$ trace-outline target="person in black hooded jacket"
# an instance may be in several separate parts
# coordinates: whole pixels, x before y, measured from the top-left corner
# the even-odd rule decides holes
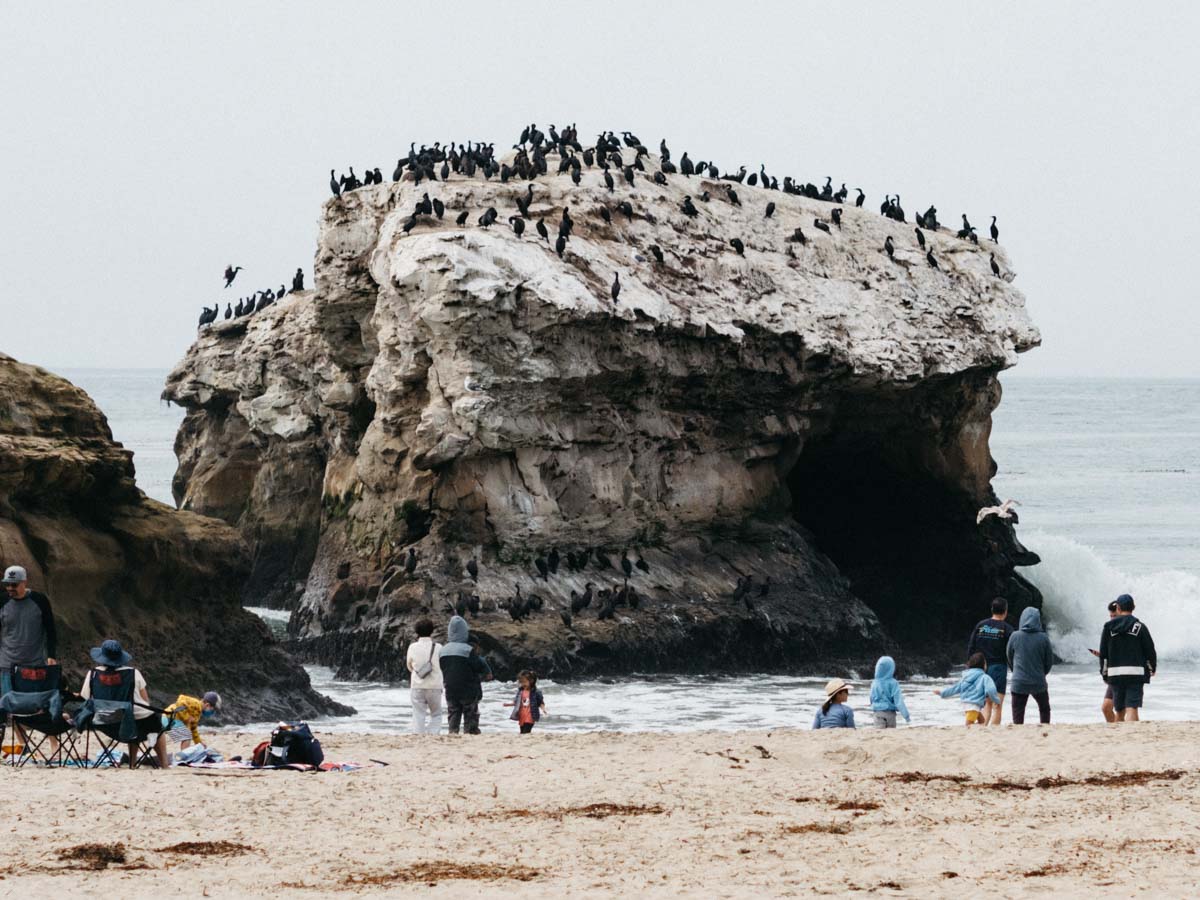
[[[1099,658],[1102,677],[1113,689],[1113,705],[1117,721],[1138,721],[1144,688],[1156,671],[1157,659],[1154,643],[1148,628],[1132,614],[1135,605],[1132,596],[1125,594],[1117,598],[1117,615],[1105,622],[1100,641]]]
[[[481,680],[490,680],[492,673],[486,661],[476,653],[469,641],[469,629],[466,621],[456,614],[449,621],[447,632],[448,643],[442,647],[440,659],[448,716],[448,731],[452,734],[458,734],[461,725],[466,734],[479,734],[479,703],[482,698]]]

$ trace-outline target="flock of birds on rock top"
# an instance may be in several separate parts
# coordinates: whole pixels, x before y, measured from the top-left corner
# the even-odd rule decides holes
[[[599,169],[606,189],[615,195],[621,180],[632,187],[639,176],[664,186],[672,176],[698,176],[726,182],[723,198],[732,205],[743,206],[734,184],[756,187],[834,204],[827,221],[815,217],[812,227],[832,235],[830,223],[841,229],[842,207],[850,197],[845,182],[835,191],[832,177],[828,175],[822,188],[784,176],[782,184],[761,165],[758,173],[748,173],[744,165],[735,174],[722,174],[713,160],[693,161],[685,150],[676,165],[665,140],[660,141],[658,171],[648,171],[644,160],[651,160],[648,148],[632,132],[601,132],[592,147],[583,147],[573,124],[559,132],[552,123],[544,133],[533,123],[522,130],[512,163],[497,161],[492,143],[434,143],[432,147],[411,145],[408,155],[399,159],[392,173],[392,182],[410,179],[415,183],[446,181],[453,175],[499,180],[502,184],[514,180],[529,182],[525,194],[516,196],[517,213],[505,218],[519,239],[532,219],[529,208],[534,196],[533,181],[550,173],[550,156],[557,156],[556,175],[567,175],[579,186],[585,170]],[[335,198],[365,186],[384,184],[380,168],[367,169],[361,180],[350,167],[349,174],[339,176],[331,169],[329,187]],[[941,229],[936,206],[932,206],[915,216],[915,240],[931,268],[941,269],[924,233]],[[425,216],[441,220],[448,211],[442,201],[425,193],[403,225],[404,234],[412,231]],[[562,258],[575,225],[567,206],[558,225],[554,251]],[[885,196],[880,214],[899,222],[908,222],[898,194]],[[487,229],[498,222],[502,213],[490,205],[476,219],[477,226]],[[978,233],[964,213],[956,237],[979,244]],[[680,210],[690,218],[700,214],[691,195],[684,198]],[[627,199],[616,202],[616,210],[630,220],[635,216],[632,203]],[[550,242],[550,231],[542,217],[533,224],[540,239]],[[787,240],[805,246],[810,239],[798,226]],[[466,227],[472,211],[463,208],[454,218],[456,226]],[[647,248],[657,264],[664,261],[662,249],[654,244]],[[611,286],[612,301],[617,302],[621,288],[618,271]],[[893,260],[896,247],[889,235],[881,249]],[[729,242],[734,251],[744,256],[745,243],[735,236]],[[854,207],[862,208],[867,195],[855,187]],[[992,242],[998,243],[997,217],[993,216],[989,230]],[[993,252],[990,256],[991,272],[998,278],[1002,274]],[[764,218],[771,218],[776,210],[774,201],[765,203]],[[614,213],[603,205],[598,214],[609,224]],[[707,189],[696,198],[703,203],[713,199]]]
[[[832,235],[831,225],[842,229],[842,208],[850,198],[845,182],[835,191],[831,175],[822,187],[785,176],[782,184],[761,165],[757,174],[742,166],[733,174],[722,174],[713,160],[693,161],[685,150],[676,164],[664,138],[659,145],[658,170],[650,174],[643,160],[650,160],[650,152],[633,132],[601,132],[592,147],[583,147],[573,124],[559,132],[552,123],[545,133],[533,123],[522,129],[511,164],[497,160],[493,143],[472,142],[410,146],[408,155],[398,159],[391,181],[410,179],[415,183],[445,181],[454,176],[529,182],[525,193],[514,198],[518,212],[505,218],[519,240],[532,218],[529,208],[534,196],[534,180],[550,174],[550,156],[557,156],[556,175],[568,175],[576,186],[582,183],[584,169],[599,169],[607,191],[615,195],[620,180],[633,187],[639,175],[663,186],[674,176],[709,178],[726,182],[722,198],[733,206],[743,206],[734,184],[761,188],[834,204],[827,221],[817,216],[812,227]],[[335,198],[364,187],[385,183],[380,168],[367,169],[361,179],[350,166],[348,176],[330,170],[329,187]],[[942,229],[933,205],[915,216],[915,240],[931,269],[941,269],[924,232]],[[239,300],[236,308],[227,303],[224,319],[250,315],[281,299],[287,292],[282,283],[277,293],[269,289]],[[407,235],[425,218],[443,219],[448,211],[443,202],[425,192],[401,229]],[[575,225],[567,205],[558,224],[554,250],[562,259]],[[898,222],[908,222],[898,194],[885,196],[879,213]],[[964,213],[956,237],[979,244],[978,233]],[[489,205],[475,220],[485,230],[498,222],[502,213]],[[681,202],[681,211],[690,218],[700,214],[691,194]],[[810,238],[797,226],[787,239],[790,244],[808,245]],[[635,211],[630,199],[617,201],[616,210],[631,221]],[[200,328],[218,319],[219,304],[201,313]],[[533,224],[540,239],[550,244],[550,230],[540,217]],[[616,304],[621,290],[619,272],[615,272],[609,293]],[[472,211],[462,208],[453,219],[457,226],[466,227]],[[890,234],[880,250],[894,260],[896,247]],[[665,261],[662,248],[651,244],[647,249],[658,265]],[[854,188],[853,206],[862,208],[867,197],[861,188]],[[728,243],[739,256],[745,255],[745,243],[735,236]],[[225,270],[226,288],[242,268],[230,265]],[[992,242],[999,243],[996,217],[992,215],[989,231]],[[994,276],[1001,277],[1002,271],[992,252],[989,265]],[[600,217],[610,224],[613,212],[606,205],[599,208]],[[292,290],[303,290],[303,274],[298,268]],[[706,204],[714,198],[707,189],[694,198]],[[768,199],[763,217],[772,218],[776,204]]]
[[[575,617],[594,606],[599,621],[616,619],[617,608],[638,609],[643,599],[631,582],[640,573],[648,576],[650,568],[640,553],[632,560],[627,549],[616,562],[601,548],[586,548],[561,554],[555,546],[548,553],[537,556],[533,561],[535,586],[538,579],[546,584],[561,571],[582,574],[590,565],[601,573],[609,573],[618,568],[624,579],[619,586],[597,588],[592,581],[585,582],[583,594],[571,589],[567,605],[556,607],[560,618],[568,628],[572,627]],[[503,601],[494,600],[494,611],[506,610],[513,622],[521,622],[533,613],[542,611],[546,604],[543,598],[531,590],[526,596],[518,583],[512,596]],[[738,578],[730,599],[742,603],[750,613],[755,609],[754,598],[767,598],[771,587],[770,577],[756,583],[753,574]],[[483,610],[483,603],[477,593],[460,590],[456,602],[448,605],[451,611],[465,618],[479,616]],[[411,545],[400,567],[405,576],[412,577],[418,566],[418,554]],[[477,559],[471,557],[463,567],[464,575],[477,584],[480,570]],[[386,582],[382,590],[390,590]]]

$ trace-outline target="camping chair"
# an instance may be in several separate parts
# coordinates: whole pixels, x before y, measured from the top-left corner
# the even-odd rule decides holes
[[[131,668],[112,669],[98,668],[90,671],[86,677],[90,680],[90,696],[76,716],[76,729],[86,734],[83,758],[91,760],[91,741],[93,736],[99,746],[98,758],[91,765],[98,767],[107,762],[115,767],[118,763],[119,744],[128,745],[129,768],[136,768],[149,759],[154,746],[149,741],[150,734],[156,736],[170,727],[176,715],[134,700],[135,670]],[[134,715],[135,708],[149,709],[156,714],[138,719]],[[167,723],[163,723],[162,716],[168,716]]]
[[[31,761],[54,765],[62,765],[68,762],[82,765],[75,743],[72,722],[63,716],[61,667],[57,664],[36,666],[14,665],[11,670],[12,691],[0,698],[0,712],[5,713],[10,739],[15,743],[19,735],[23,746],[22,752],[9,754],[8,762],[14,767],[20,767]]]

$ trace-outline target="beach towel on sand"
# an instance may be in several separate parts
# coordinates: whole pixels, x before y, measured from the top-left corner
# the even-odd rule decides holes
[[[280,766],[254,766],[248,761],[239,760],[235,761],[213,762],[180,763],[181,767],[197,769],[213,769],[258,772],[284,771],[313,772],[351,772],[365,768],[385,766],[389,764],[376,760],[370,760],[365,764],[351,761],[341,762],[324,762],[317,766],[299,763]]]

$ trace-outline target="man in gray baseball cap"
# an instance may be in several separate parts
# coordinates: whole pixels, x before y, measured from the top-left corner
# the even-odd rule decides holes
[[[57,663],[57,637],[56,626],[49,600],[44,594],[27,588],[27,571],[22,566],[12,565],[5,570],[2,583],[4,594],[0,596],[0,694],[11,692],[11,670],[14,665],[53,665]]]

